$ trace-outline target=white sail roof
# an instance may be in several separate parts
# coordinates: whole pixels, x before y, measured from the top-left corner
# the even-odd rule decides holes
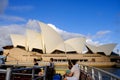
[[[117,44],[113,43],[114,44],[110,43],[112,44],[107,44],[96,46],[91,45],[89,44],[85,44],[89,47],[90,51],[91,49],[93,53],[102,52],[106,53],[104,54],[106,55],[110,55],[113,50]]]
[[[98,50],[97,46],[86,43],[86,45],[93,53],[97,53],[98,51]]]
[[[70,44],[68,45],[72,46],[72,48],[76,51],[78,52],[76,53],[82,53],[85,46],[86,40],[86,38],[81,37],[79,38],[74,38],[66,40],[65,43]]]
[[[74,51],[78,53],[82,53],[84,48],[85,48],[85,44],[93,53],[102,52],[103,52],[107,55],[111,55],[110,54],[114,48],[115,48],[116,44],[108,44],[96,46],[86,43],[86,38],[82,37],[69,39],[65,41],[64,42],[62,38],[53,28],[46,24],[41,22],[38,22],[39,25],[41,30],[41,33],[36,32],[31,30],[27,30],[26,33],[26,37],[21,35],[13,34],[11,34],[11,39],[14,47],[18,46],[17,45],[23,46],[27,49],[26,50],[32,51],[33,48],[40,49],[44,50],[43,51],[43,53],[51,53],[55,51],[56,50],[60,50],[65,52],[69,52]]]
[[[52,28],[46,24],[45,24],[41,22],[39,22],[39,23],[41,30],[42,39],[44,46],[44,50],[45,48],[44,52],[49,53],[53,52],[56,47],[57,46],[61,43],[63,43],[63,40],[59,34]]]
[[[32,30],[28,30],[26,31],[27,39],[27,45],[29,49],[29,51],[32,51],[33,48],[42,49],[43,48],[42,44],[43,45],[42,43],[41,34]]]
[[[65,51],[63,52],[68,52],[75,51],[75,49],[73,47],[66,43],[61,43],[54,49],[56,50]]]
[[[110,55],[113,50],[117,44],[113,43],[109,44],[105,44],[100,46],[98,46],[98,52],[103,52],[107,55]]]
[[[27,50],[26,41],[26,37],[22,35],[15,34],[11,34],[10,36],[14,47],[17,47],[17,45],[22,46],[24,46]]]

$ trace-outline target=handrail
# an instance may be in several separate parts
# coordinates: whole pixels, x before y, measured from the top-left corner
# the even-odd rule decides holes
[[[109,72],[103,70],[99,68],[92,67],[84,65],[81,64],[80,67],[80,69],[91,75],[92,79],[95,80],[106,80],[105,77],[109,80],[120,80],[120,77]]]
[[[120,79],[120,77],[111,73],[101,69],[97,68],[94,69],[98,70],[99,70],[99,71],[109,75],[114,78],[119,79]]]
[[[21,75],[32,76],[32,80],[36,80],[42,77],[43,77],[43,80],[46,80],[46,75],[47,67],[45,66],[32,66],[34,67],[24,68],[14,69],[13,67],[13,69],[10,67],[9,67],[5,70],[6,69],[0,69],[0,73],[6,73],[6,80],[10,80],[12,74],[15,75]],[[108,72],[98,68],[88,66],[84,65],[80,65],[80,69],[82,70],[86,73],[88,74],[85,74],[89,76],[90,75],[91,76],[93,80],[120,80],[120,77]],[[42,76],[35,75],[35,72],[34,74],[36,68],[37,69],[38,68],[44,68],[44,72]],[[32,71],[31,75],[30,73],[17,73],[19,72],[16,73],[15,71],[22,71],[23,70],[32,70]],[[39,76],[35,78],[34,76]],[[7,66],[12,66],[13,65],[9,65]],[[103,78],[106,77],[105,79]]]
[[[10,80],[11,78],[11,76],[12,74],[17,75],[25,75],[32,76],[32,80],[36,80],[41,78],[42,77],[43,77],[43,80],[46,80],[46,75],[47,67],[45,66],[34,66],[30,68],[24,68],[14,69],[14,67],[9,67],[5,70],[6,69],[0,69],[0,73],[5,73],[6,75],[6,79],[4,80]],[[35,69],[36,69],[40,68],[38,69],[43,68],[44,70],[44,72],[42,76],[41,76],[35,75]],[[30,74],[26,73],[18,73],[14,71],[23,71],[24,70],[32,70],[32,72],[31,74],[29,73]],[[38,76],[36,79],[35,76]],[[5,66],[4,64],[3,66]]]

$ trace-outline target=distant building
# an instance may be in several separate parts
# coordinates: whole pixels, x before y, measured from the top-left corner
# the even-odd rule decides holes
[[[90,49],[93,53],[102,52],[106,55],[110,55],[113,49],[115,48],[116,44],[116,43],[107,44],[99,46],[96,46],[86,43],[86,38],[82,37],[78,37],[70,39],[64,41],[60,35],[53,29],[46,24],[41,22],[38,22],[40,26],[41,32],[39,33],[32,30],[26,30],[26,35],[11,34],[11,39],[14,47],[20,47],[20,46],[25,48],[25,50],[30,51],[35,51],[35,49],[37,50],[41,50],[41,52],[49,54],[56,51],[57,49],[57,51],[66,52],[75,52],[81,54],[82,54],[83,51],[86,47]]]
[[[49,60],[50,57],[53,57],[55,61],[66,61],[68,59],[77,59],[81,62],[104,62],[102,61],[110,62],[110,60],[107,56],[111,55],[111,53],[117,44],[116,43],[106,44],[98,46],[96,46],[86,43],[86,38],[84,37],[80,37],[72,38],[67,40],[63,40],[61,36],[52,28],[48,25],[44,23],[40,22],[37,23],[41,26],[40,27],[41,32],[36,32],[32,30],[26,30],[26,35],[11,34],[11,38],[14,48],[10,49],[4,49],[4,52],[5,54],[9,52],[10,54],[8,61],[15,60],[23,62],[26,61],[31,61],[35,58],[41,59],[42,57],[43,61],[45,61]],[[84,49],[85,49],[89,50],[84,54],[83,55]]]

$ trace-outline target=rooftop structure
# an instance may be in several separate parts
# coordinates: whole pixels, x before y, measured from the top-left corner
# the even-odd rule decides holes
[[[14,61],[10,63],[8,62],[6,63],[11,64],[18,64],[16,63],[27,65],[33,65],[33,63],[32,63],[35,57],[38,60],[46,61],[45,62],[50,60],[50,58],[54,58],[54,61],[57,62],[59,62],[55,64],[60,65],[67,65],[67,61],[68,59],[73,60],[75,59],[79,60],[79,63],[91,66],[111,66],[115,65],[115,62],[111,62],[111,60],[109,57],[111,54],[116,45],[115,43],[106,44],[98,46],[95,46],[87,43],[85,37],[79,37],[73,38],[66,40],[65,40],[61,37],[59,33],[56,32],[53,28],[46,24],[41,22],[38,22],[38,23],[40,27],[40,31],[42,32],[38,32],[31,30],[27,29],[26,31],[26,35],[11,34],[11,38],[14,48],[8,48],[8,50],[6,46],[4,49],[4,54],[10,53],[7,59],[7,61]],[[84,53],[84,49],[88,49],[88,52]],[[39,64],[42,65],[42,62]],[[58,63],[60,62],[62,62],[62,63]]]
[[[24,35],[12,34],[11,35],[11,39],[14,46],[15,47],[19,46],[26,47],[24,48],[28,51],[33,51],[33,49],[39,49],[42,53],[49,54],[55,52],[56,50],[62,52],[66,53],[69,52],[75,52],[79,54],[83,54],[82,53],[86,47],[94,53],[97,53],[102,52],[106,55],[110,55],[113,50],[117,44],[115,43],[106,44],[98,46],[96,46],[86,43],[86,38],[82,37],[78,37],[69,39],[67,40],[63,40],[63,39],[60,35],[59,33],[58,33],[52,28],[48,25],[42,22],[38,22],[38,23],[40,27],[41,32],[36,32],[32,30],[28,30],[27,28],[26,33],[26,35],[22,36]]]

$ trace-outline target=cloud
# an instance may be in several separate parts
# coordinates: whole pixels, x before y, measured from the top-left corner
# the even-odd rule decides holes
[[[103,44],[98,41],[94,41],[91,39],[87,39],[86,41],[87,43],[92,45],[97,46],[102,45],[100,44]]]
[[[35,20],[28,20],[28,22],[27,23],[22,25],[18,24],[14,24],[5,26],[0,26],[0,37],[1,35],[0,40],[0,47],[6,46],[7,45],[11,45],[12,43],[11,44],[10,34],[23,34],[21,35],[25,34],[26,30],[27,29],[36,30],[34,31],[40,32],[40,28],[37,22],[39,21]],[[62,38],[66,40],[67,39],[77,37],[87,37],[86,43],[87,42],[88,43],[96,46],[101,45],[107,42],[102,42],[99,40],[104,40],[104,37],[101,37],[104,36],[110,33],[111,31],[108,30],[104,31],[98,31],[95,35],[91,35],[91,37],[88,37],[88,35],[84,35],[76,33],[73,33],[62,30],[58,28],[54,25],[52,24],[48,24],[48,25],[58,32],[62,37]],[[101,38],[100,36],[99,39],[98,39],[97,35],[98,37],[100,34]],[[95,39],[96,36],[97,39]],[[120,45],[117,46],[120,47]]]
[[[87,41],[86,42],[95,46],[97,46],[105,44],[110,43],[110,35],[111,31],[109,30],[106,30],[102,31],[95,32],[97,33],[94,35],[89,35],[91,34],[86,35],[87,39]]]
[[[6,8],[8,4],[8,0],[0,0],[0,14],[3,14],[5,9],[6,9]]]
[[[86,37],[84,35],[75,33],[71,33],[60,29],[55,26],[55,25],[49,23],[46,25],[49,25],[51,27],[60,34],[62,38],[66,40],[67,39],[77,37]],[[27,28],[33,30],[38,31],[36,32],[40,32],[40,28],[37,20],[29,20],[26,25]]]
[[[98,36],[102,36],[107,34],[111,32],[112,31],[106,30],[104,31],[100,31],[95,34]]]
[[[6,21],[15,22],[22,22],[20,21],[25,22],[26,20],[24,18],[16,16],[4,15],[0,15],[0,20],[4,21],[2,20]]]
[[[22,10],[28,11],[34,9],[34,7],[32,6],[26,5],[24,6],[10,6],[9,9],[11,10],[20,11],[24,11]]]
[[[65,39],[68,39],[76,37],[84,37],[86,36],[81,34],[75,33],[73,33],[62,30],[56,27],[55,25],[49,23],[47,24],[60,34],[63,38],[63,39],[67,40]]]
[[[11,24],[13,25],[4,26],[0,26],[0,50],[2,50],[2,47],[7,45],[11,45],[12,43],[11,44],[10,34],[24,34],[26,29],[25,26],[26,25],[17,25]]]
[[[28,22],[26,24],[27,29],[30,29],[35,31],[40,32],[40,28],[37,20],[28,20]]]
[[[94,35],[90,35],[90,34],[86,36],[89,38],[93,39],[97,39],[105,37],[107,34],[111,33],[111,31],[109,30],[105,30],[103,31],[99,31]]]
[[[0,37],[1,35],[0,40],[0,48],[7,45],[11,45],[12,43],[11,44],[10,34],[25,34],[26,29],[30,29],[40,32],[40,28],[37,22],[39,21],[35,20],[28,20],[28,22],[27,23],[23,25],[15,24],[4,26],[0,26]],[[52,24],[47,24],[50,26],[54,29],[59,33],[60,33],[61,36],[65,39],[66,39],[74,37],[77,37],[84,36],[80,34],[67,32],[58,28],[54,25]]]
[[[9,15],[5,15],[4,12],[7,7],[9,9],[9,7],[6,6],[8,6],[8,0],[0,0],[0,22],[9,22],[7,23],[12,22],[25,22],[27,20],[21,17]],[[20,10],[21,8],[22,12],[24,9],[25,11],[32,8],[32,6],[21,6],[23,7],[18,6],[16,7],[12,7],[10,8],[15,10],[16,8],[16,10]]]

